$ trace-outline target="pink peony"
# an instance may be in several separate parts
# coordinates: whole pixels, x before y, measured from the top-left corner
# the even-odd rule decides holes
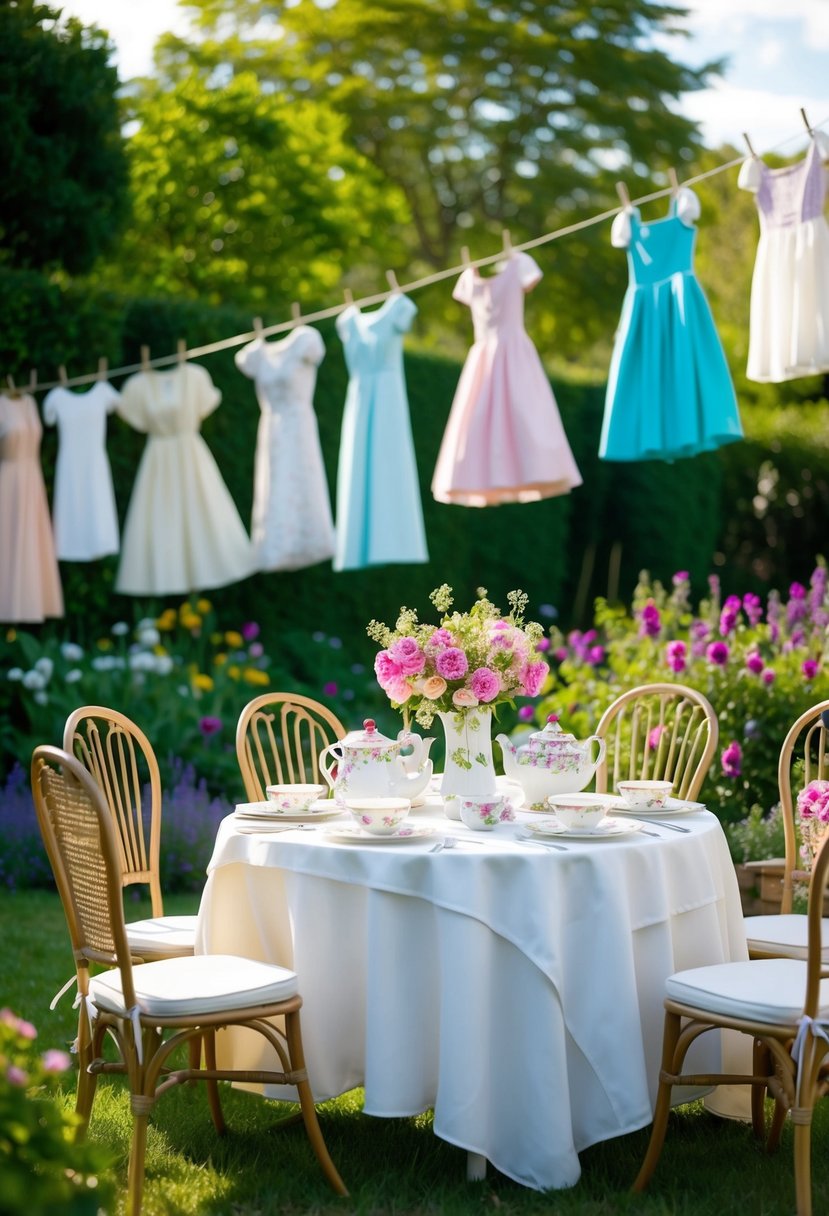
[[[399,667],[401,674],[406,675],[418,675],[423,671],[426,663],[426,658],[415,639],[411,637],[403,637],[394,642],[389,649],[389,654],[391,658]]]
[[[487,703],[493,701],[501,691],[501,683],[497,674],[489,668],[482,667],[475,670],[472,674],[470,680],[471,691],[480,702]]]
[[[464,677],[468,669],[468,661],[464,652],[458,647],[450,646],[438,653],[435,664],[437,674],[448,680],[458,680]]]
[[[461,688],[454,691],[452,698],[453,704],[458,708],[474,708],[479,704],[478,700],[472,692],[465,688]]]
[[[454,638],[450,632],[444,628],[438,628],[431,636],[427,644],[430,648],[441,649],[454,645]]]
[[[824,823],[829,822],[829,781],[823,780],[813,780],[797,795],[797,808],[799,815],[802,820],[816,819]]]
[[[388,650],[383,650],[376,655],[374,663],[374,669],[379,683],[385,690],[386,686],[389,682],[400,678],[402,674],[400,666],[392,657]]]
[[[549,665],[542,660],[525,664],[521,675],[522,695],[533,697],[538,695],[549,671]]]
[[[431,700],[435,700],[442,696],[447,687],[446,681],[438,675],[433,675],[422,682],[419,689],[423,696]]]

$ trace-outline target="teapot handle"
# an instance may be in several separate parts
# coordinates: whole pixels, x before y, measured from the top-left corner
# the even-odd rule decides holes
[[[318,761],[319,767],[321,772],[331,789],[334,789],[335,778],[332,774],[332,771],[341,757],[334,754],[333,748],[339,744],[330,744],[319,753]],[[326,766],[325,759],[330,755],[330,762]]]
[[[594,770],[598,768],[605,756],[606,752],[606,740],[596,735],[588,737],[587,743],[591,744],[595,741],[598,745],[598,753],[595,760],[593,762]]]

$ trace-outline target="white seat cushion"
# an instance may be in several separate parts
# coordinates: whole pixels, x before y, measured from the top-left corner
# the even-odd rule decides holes
[[[776,955],[805,960],[807,955],[808,919],[805,914],[772,914],[745,918],[745,930],[749,952]],[[829,919],[822,919],[822,939],[824,943],[822,954],[822,960],[829,963]]]
[[[192,955],[194,951],[197,916],[164,916],[127,923],[126,927],[128,943],[135,954],[147,957],[163,958],[182,955]]]
[[[803,1013],[807,970],[805,962],[792,959],[760,960],[719,964],[675,973],[666,980],[666,994],[668,998],[710,1012],[754,1021],[796,1024]],[[829,1017],[829,979],[820,983],[819,1018]]]
[[[278,966],[235,956],[219,955],[201,955],[148,962],[132,968],[137,1001],[142,1013],[160,1017],[192,1017],[196,1022],[200,1014],[240,1010],[280,1002],[296,995],[298,988],[296,973]],[[110,1012],[122,1015],[126,1013],[119,970],[114,969],[90,979],[90,993],[95,1004]]]

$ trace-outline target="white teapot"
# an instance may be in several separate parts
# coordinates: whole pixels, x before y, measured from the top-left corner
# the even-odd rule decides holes
[[[583,790],[589,782],[605,755],[606,745],[604,740],[595,735],[582,742],[577,741],[573,735],[563,732],[558,722],[558,715],[550,714],[544,729],[530,735],[528,743],[517,748],[505,734],[495,736],[502,748],[505,776],[520,784],[525,793],[527,809],[542,810],[547,808],[546,800],[549,795],[573,793]],[[590,759],[593,742],[599,744],[595,759]]]
[[[365,719],[362,730],[349,731],[345,738],[326,747],[319,755],[320,769],[338,801],[356,797],[401,797],[413,800],[426,789],[432,774],[432,763],[427,754],[432,741],[405,731],[399,733],[397,740],[389,739],[378,731],[373,719]],[[405,758],[401,753],[403,747],[413,749]]]

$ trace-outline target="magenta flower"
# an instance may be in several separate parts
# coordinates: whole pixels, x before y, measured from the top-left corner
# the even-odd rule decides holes
[[[488,703],[494,700],[501,690],[501,683],[497,674],[488,667],[480,667],[473,672],[469,682],[471,690],[480,702]]]
[[[640,636],[646,636],[653,637],[658,636],[661,628],[661,620],[659,610],[652,600],[648,600],[641,612],[640,619]]]
[[[735,778],[741,776],[742,749],[737,741],[732,740],[729,744],[723,751],[721,755],[721,765],[723,774],[727,777]]]
[[[797,795],[797,808],[799,816],[802,820],[816,819],[824,823],[829,822],[829,781],[823,780],[813,780]]]
[[[524,666],[521,676],[521,695],[533,697],[538,695],[549,671],[549,665],[543,661],[529,662]]]
[[[534,719],[535,710],[533,706],[529,705],[524,705],[519,708],[518,715],[519,720],[524,721],[530,721]]]
[[[200,719],[199,724],[199,730],[205,738],[209,737],[221,731],[223,725],[220,718],[213,716],[205,716]]]
[[[249,642],[254,640],[260,635],[260,626],[255,622],[245,622],[241,628],[241,633],[244,640]]]
[[[585,657],[587,662],[592,666],[598,666],[604,662],[606,653],[604,646],[600,645],[590,647]]]
[[[537,652],[543,653],[550,649],[551,644],[549,638],[541,638],[536,644],[535,648]]]
[[[728,661],[730,652],[727,644],[721,641],[717,641],[708,645],[705,652],[707,660],[712,664],[721,667],[726,665]]]
[[[743,598],[742,604],[751,627],[755,627],[760,621],[762,617],[762,604],[759,596],[753,593],[746,593]]]
[[[765,666],[762,656],[757,651],[752,651],[745,657],[745,665],[748,670],[754,674],[760,674]]]
[[[649,749],[654,751],[658,749],[663,734],[667,733],[668,728],[663,723],[654,727],[649,731],[647,744]]]
[[[685,571],[677,571],[672,577],[672,582],[674,586],[678,586],[689,581],[690,577],[689,572]]]
[[[462,679],[468,670],[468,660],[463,650],[454,646],[449,646],[438,653],[435,664],[437,674],[448,680],[455,680]]]
[[[790,586],[789,591],[789,597],[793,600],[803,600],[806,596],[806,588],[801,584],[797,582],[793,582]]]
[[[766,685],[771,685],[777,676],[773,668],[768,667],[763,670],[761,678]]]
[[[813,659],[807,659],[802,663],[801,670],[803,675],[806,680],[813,680],[817,674],[819,669],[819,665],[817,661]]]
[[[726,636],[732,632],[736,627],[738,621],[741,604],[741,599],[737,596],[729,596],[726,600],[721,613],[719,625],[721,635]]]
[[[336,696],[338,691],[338,687],[337,683],[333,681],[329,681],[324,684],[322,690],[324,695],[329,696]]]
[[[681,640],[677,640],[668,643],[666,647],[666,663],[674,673],[680,674],[686,670],[687,662],[687,646],[685,642]]]
[[[429,639],[428,646],[437,649],[442,649],[454,645],[454,639],[451,633],[443,627],[435,630]]]
[[[553,653],[553,657],[559,662],[565,661],[568,657],[569,652],[567,648],[562,646],[557,648]]]
[[[389,650],[389,654],[393,661],[397,664],[402,675],[418,675],[423,671],[426,664],[426,657],[415,639],[411,637],[402,637],[393,643]]]
[[[375,673],[382,688],[386,689],[386,686],[390,681],[400,679],[402,673],[399,665],[392,657],[388,650],[382,650],[375,656],[374,667]]]

